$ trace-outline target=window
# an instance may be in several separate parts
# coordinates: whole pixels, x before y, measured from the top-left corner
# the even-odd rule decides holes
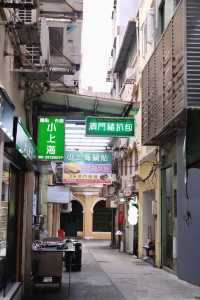
[[[181,0],[162,0],[160,5],[159,6],[159,7],[158,14],[159,12],[158,21],[161,35],[163,33],[169,23],[172,18],[173,15],[176,8],[176,7],[180,1]]]
[[[152,9],[149,9],[147,16],[147,42],[151,44],[154,42],[155,34],[155,8],[150,8]]]
[[[141,48],[142,52],[142,55],[145,56],[147,52],[147,21],[146,19],[141,28],[142,40],[142,46],[141,44],[142,50]]]
[[[53,56],[62,56],[63,54],[63,28],[61,27],[49,27],[49,37],[50,51],[50,55]]]
[[[161,34],[162,34],[165,28],[165,1],[163,1],[160,6],[159,8],[160,20],[160,24]]]

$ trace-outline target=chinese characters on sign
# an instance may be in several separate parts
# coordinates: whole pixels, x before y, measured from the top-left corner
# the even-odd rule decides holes
[[[117,136],[119,137],[134,136],[134,118],[109,118],[91,117],[87,117],[86,120],[86,135],[89,136]]]
[[[36,150],[35,145],[31,136],[25,127],[18,118],[15,118],[16,128],[16,133],[15,142],[17,150],[20,152],[22,156],[23,156],[27,159],[32,160],[35,158],[36,154]]]
[[[15,108],[10,99],[5,89],[1,87],[0,88],[0,127],[1,129],[7,137],[11,140],[13,140],[13,120],[15,113]]]
[[[64,118],[54,117],[40,117],[38,121],[38,138],[37,149],[38,159],[47,160],[62,160],[64,156],[64,127],[65,125]]]
[[[70,151],[66,151],[64,159],[64,172],[63,177],[64,183],[71,184],[111,184],[112,180],[112,152],[84,152]]]

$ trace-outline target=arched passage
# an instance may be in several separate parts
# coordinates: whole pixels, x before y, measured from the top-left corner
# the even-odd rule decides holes
[[[79,201],[75,200],[72,200],[72,210],[70,213],[62,212],[61,211],[60,220],[60,224],[61,228],[65,231],[65,235],[68,237],[73,237],[77,236],[77,232],[79,231],[83,231],[83,208]]]
[[[110,232],[111,230],[112,218],[112,214],[111,209],[107,208],[106,207],[106,201],[102,200],[98,202],[97,202],[94,207],[93,210],[93,232]]]

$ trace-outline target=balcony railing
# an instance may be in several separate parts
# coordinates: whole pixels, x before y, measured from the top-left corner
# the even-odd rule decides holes
[[[170,22],[167,28],[163,34],[150,59],[144,69],[142,76],[142,100],[143,104],[142,108],[143,122],[142,134],[143,144],[150,145],[157,145],[162,144],[163,140],[177,130],[185,126],[185,111],[192,107],[200,107],[200,16],[200,1],[194,0],[182,0]]]

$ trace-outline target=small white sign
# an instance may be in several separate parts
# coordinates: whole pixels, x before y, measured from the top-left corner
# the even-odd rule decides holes
[[[49,186],[48,189],[48,203],[52,203],[65,204],[69,203],[72,199],[72,194],[69,188],[70,187],[62,186]]]

